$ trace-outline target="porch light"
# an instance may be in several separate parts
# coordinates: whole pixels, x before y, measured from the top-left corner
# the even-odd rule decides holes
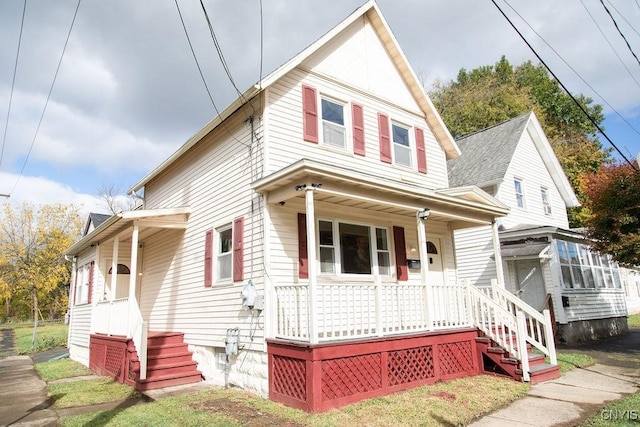
[[[418,212],[417,215],[419,219],[423,220],[427,219],[430,215],[430,209],[426,208],[422,209],[424,210]]]

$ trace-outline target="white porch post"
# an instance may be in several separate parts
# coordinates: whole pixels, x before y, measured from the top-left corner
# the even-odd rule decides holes
[[[493,241],[494,255],[496,266],[497,281],[499,286],[504,289],[505,287],[503,264],[501,256],[501,250],[499,236],[498,226],[495,220],[492,223],[492,237]]]
[[[135,287],[137,279],[137,261],[138,245],[139,227],[137,221],[134,220],[131,241],[131,254],[130,269],[128,302],[129,302],[128,330],[130,333],[131,329],[132,314],[138,309],[135,294]]]
[[[313,187],[308,185],[305,189],[305,199],[307,238],[308,274],[309,298],[308,302],[309,306],[309,331],[311,344],[318,344],[317,317],[317,298],[318,294],[317,285],[316,238],[315,223],[315,215]]]
[[[418,243],[421,271],[421,278],[422,286],[424,286],[425,318],[428,328],[433,329],[432,315],[430,307],[433,306],[431,285],[428,280],[429,270],[429,258],[427,249],[426,228],[426,219],[429,215],[429,211],[425,209],[422,211],[418,211],[416,216],[417,218]]]
[[[112,301],[116,299],[117,274],[118,259],[119,243],[119,236],[115,236],[113,245],[112,258],[111,274],[110,293],[109,300]]]

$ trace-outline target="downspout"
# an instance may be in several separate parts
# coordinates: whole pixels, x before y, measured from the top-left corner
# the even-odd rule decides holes
[[[70,339],[72,334],[73,322],[72,324],[73,319],[74,303],[76,289],[77,271],[77,256],[74,255],[71,259],[68,255],[65,255],[65,261],[72,261],[72,268],[70,282],[70,290],[68,298],[68,310],[69,314],[68,323],[69,327],[68,330],[67,345],[68,349],[70,345]]]

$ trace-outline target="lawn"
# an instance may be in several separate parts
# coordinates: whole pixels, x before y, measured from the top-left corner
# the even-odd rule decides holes
[[[165,398],[151,403],[145,403],[126,408],[69,417],[60,421],[63,426],[105,425],[192,426],[202,425],[247,426],[277,425],[290,426],[358,426],[419,425],[427,426],[467,424],[473,420],[503,407],[526,394],[529,385],[498,377],[481,375],[421,387],[382,397],[370,399],[321,414],[310,414],[290,408],[242,391],[231,389],[219,389],[178,397]]]
[[[597,362],[592,357],[584,354],[576,353],[557,353],[557,358],[561,373],[565,373],[572,370],[576,368],[583,368],[591,366]]]
[[[640,313],[637,314],[633,315],[632,315],[628,317],[628,326],[631,327],[640,328]]]
[[[583,427],[611,427],[636,426],[640,425],[640,392],[609,404],[602,410],[582,424]]]
[[[47,381],[51,381],[63,378],[67,378],[93,374],[90,370],[81,364],[72,360],[67,358],[35,364],[35,368],[42,380]]]
[[[53,399],[54,403],[53,407],[58,409],[81,406],[92,405],[125,399],[140,398],[140,393],[131,387],[126,385],[120,384],[114,381],[109,377],[101,377],[91,380],[82,380],[67,382],[48,383],[47,387],[49,396]]]
[[[49,323],[38,326],[37,330],[35,346],[32,346],[33,330],[33,325],[27,326],[21,325],[14,327],[16,351],[20,354],[26,354],[38,352],[54,348],[67,346],[68,325],[61,323]]]

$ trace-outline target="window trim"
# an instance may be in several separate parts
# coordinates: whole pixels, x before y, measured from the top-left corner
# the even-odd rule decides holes
[[[542,186],[540,187],[541,193],[541,199],[543,207],[543,211],[546,216],[552,216],[552,210],[550,194],[549,189],[550,188]]]
[[[411,130],[416,128],[396,120],[390,119],[390,137],[392,157],[392,164],[401,167],[416,170],[414,155],[415,147],[415,142],[412,137],[412,133]],[[408,144],[407,146],[399,143],[394,140],[394,126],[406,130],[407,134]],[[409,152],[409,165],[397,162],[396,147],[401,147]]]
[[[320,217],[316,219],[316,241],[318,272],[319,277],[347,277],[351,278],[360,277],[368,277],[379,276],[387,278],[393,277],[393,259],[391,235],[389,226],[384,226],[371,223],[365,223],[354,221],[335,218]],[[340,224],[352,225],[366,227],[369,229],[369,243],[370,273],[343,273],[343,267],[341,262],[343,249],[340,242]],[[333,272],[322,272],[322,266],[320,260],[320,247],[328,247],[328,245],[320,245],[320,222],[324,222],[331,223],[332,227],[333,248],[334,252],[333,268]],[[381,274],[378,262],[378,253],[383,252],[388,253],[388,261],[389,265],[387,274]],[[377,237],[376,233],[379,228],[385,230],[386,237],[387,249],[379,249],[377,243]]]
[[[214,262],[214,283],[223,283],[232,282],[233,276],[233,256],[234,240],[232,223],[228,223],[215,229],[214,238],[213,264]],[[222,233],[227,231],[231,231],[230,245],[228,251],[221,255]],[[224,277],[220,276],[222,270],[221,265],[221,257],[229,257],[229,277]]]
[[[526,209],[527,206],[526,201],[526,195],[524,181],[522,178],[514,177],[513,181],[514,185],[514,191],[516,203],[516,207],[520,209]],[[518,183],[520,188],[520,192],[518,192]],[[522,207],[520,204],[521,201]]]
[[[352,138],[351,133],[352,121],[350,103],[335,97],[319,91],[317,96],[318,102],[317,110],[318,112],[318,120],[319,124],[318,129],[318,139],[319,145],[325,148],[333,149],[342,152],[351,152],[352,144],[350,141]],[[342,126],[344,133],[344,144],[342,147],[325,142],[325,130],[324,132],[325,121],[323,114],[322,104],[323,100],[342,106],[344,125],[339,125],[328,120],[326,121],[336,126]]]

